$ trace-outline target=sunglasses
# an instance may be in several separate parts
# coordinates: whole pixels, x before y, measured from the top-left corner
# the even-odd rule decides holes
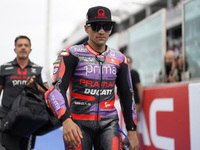
[[[93,31],[97,31],[98,32],[102,27],[104,31],[110,31],[112,27],[112,24],[110,23],[104,24],[100,25],[102,24],[93,23],[91,24],[87,24],[87,26],[92,28]]]

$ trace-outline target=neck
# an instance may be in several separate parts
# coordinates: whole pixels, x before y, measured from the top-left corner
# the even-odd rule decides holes
[[[21,59],[17,57],[16,60],[20,67],[23,69],[28,65],[29,61],[29,59]]]
[[[90,41],[88,41],[88,43],[92,48],[94,50],[99,53],[102,53],[106,51],[106,45],[104,44],[105,45],[100,45],[94,44]]]

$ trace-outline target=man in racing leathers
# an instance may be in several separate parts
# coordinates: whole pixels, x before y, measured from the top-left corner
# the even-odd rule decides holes
[[[139,149],[139,144],[136,132],[136,123],[135,102],[133,98],[133,93],[128,65],[126,61],[126,57],[118,51],[110,48],[105,44],[112,30],[113,24],[111,20],[111,14],[109,9],[101,6],[89,8],[87,15],[87,21],[84,29],[89,36],[88,42],[81,45],[77,45],[67,48],[60,53],[57,59],[54,63],[54,67],[53,84],[45,94],[45,98],[49,107],[51,108],[57,118],[59,118],[63,126],[63,133],[66,149],[74,149],[91,150],[93,145],[95,150],[122,150],[122,146],[128,142],[126,140],[122,141],[120,133],[117,129],[119,128],[117,111],[114,105],[115,101],[114,91],[116,84],[125,120],[127,131],[128,131],[127,136],[130,142],[130,150]],[[66,92],[69,86],[71,97],[71,101],[67,100]]]

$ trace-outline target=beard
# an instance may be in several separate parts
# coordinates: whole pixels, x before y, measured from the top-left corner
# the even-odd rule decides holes
[[[24,50],[23,50],[18,54],[18,58],[21,59],[26,59],[28,57],[28,53]]]
[[[21,56],[23,55],[19,56],[19,59],[23,59],[22,60],[27,58],[27,56],[23,56],[25,55]]]

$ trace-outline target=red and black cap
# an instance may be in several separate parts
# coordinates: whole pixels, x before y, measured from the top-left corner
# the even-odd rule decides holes
[[[95,6],[97,7],[93,7],[88,10],[86,18],[86,24],[92,23],[95,22],[107,22],[114,23],[111,19],[111,12],[108,8],[101,6]]]

